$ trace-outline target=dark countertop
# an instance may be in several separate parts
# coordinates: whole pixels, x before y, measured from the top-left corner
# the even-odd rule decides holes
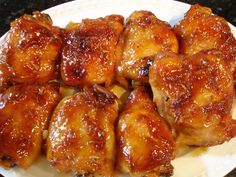
[[[65,2],[72,1],[70,0],[19,0],[0,0],[0,12],[1,16],[0,21],[0,36],[2,36],[5,32],[9,30],[9,23],[18,17],[25,13],[32,13],[32,11],[36,10],[40,10],[40,11],[51,7]],[[207,6],[212,8],[213,12],[223,17],[235,26],[236,26],[236,0],[208,0],[210,1],[202,0],[178,0],[180,1],[192,4],[198,3],[204,6]],[[236,177],[236,168],[235,170],[226,176],[227,177]],[[1,177],[1,173],[0,176]]]
[[[40,11],[59,4],[70,1],[72,0],[19,0],[0,0],[0,15],[1,13],[0,24],[1,28],[0,29],[0,36],[2,36],[8,29],[9,31],[9,23],[15,19],[17,17],[25,13],[32,13],[32,11],[36,10],[40,10]],[[236,26],[236,0],[208,0],[210,1],[202,0],[178,0],[184,2],[191,4],[198,3],[202,5],[207,6],[212,8],[213,12],[223,17],[235,26]]]

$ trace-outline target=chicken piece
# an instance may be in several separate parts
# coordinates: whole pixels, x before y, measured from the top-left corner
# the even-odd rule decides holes
[[[171,53],[164,53],[156,56],[154,64],[150,68],[149,80],[154,96],[154,100],[161,115],[166,118],[173,128],[175,128],[178,135],[178,143],[185,145],[206,146],[217,145],[229,140],[234,136],[235,120],[232,119],[231,113],[234,96],[233,79],[231,73],[226,66],[221,53],[213,50],[214,51],[203,51],[193,55],[184,57]]]
[[[15,165],[25,168],[29,167],[37,157],[41,151],[42,137],[42,132],[48,128],[48,124],[51,117],[52,112],[54,108],[60,100],[60,96],[57,88],[53,85],[38,86],[32,85],[25,86],[19,85],[8,88],[0,97],[0,143],[1,141],[0,150],[0,165],[7,167],[11,167]]]
[[[148,69],[151,64],[153,59],[151,56],[161,51],[169,51],[178,52],[178,42],[176,37],[171,28],[167,23],[160,20],[151,12],[147,11],[134,11],[127,20],[126,26],[124,31],[119,41],[116,52],[117,60],[117,80],[123,85],[127,86],[125,79],[126,78],[144,82],[148,82]]]
[[[0,42],[0,93],[1,93],[5,90],[10,86],[13,84],[13,73],[11,69],[11,68],[6,61],[7,60],[6,57],[7,59],[6,52],[7,48],[5,43],[4,40],[4,36],[3,36]]]
[[[63,81],[67,84],[72,86],[76,86],[98,84],[103,84],[104,82],[107,87],[112,81],[114,73],[115,65],[115,48],[117,44],[120,34],[123,29],[123,17],[119,15],[111,15],[104,18],[92,19],[85,19],[80,23],[70,23],[66,28],[64,35],[64,39],[62,53],[61,70],[61,74]]]
[[[57,107],[52,117],[49,132],[49,136],[47,142],[47,159],[56,169],[62,172],[69,172],[71,171],[77,175],[100,176],[104,176],[108,177],[113,175],[115,156],[115,146],[114,123],[118,114],[118,104],[115,95],[101,87],[94,86],[92,87],[86,88],[72,96],[67,97],[62,100]]]
[[[11,28],[2,46],[2,50],[1,55],[4,55],[4,59],[11,69],[11,74],[15,77],[12,77],[13,81],[17,83],[27,84],[40,83],[45,83],[51,79],[55,79],[56,75],[56,65],[58,61],[58,57],[60,53],[61,44],[61,40],[58,34],[59,34],[60,30],[56,27],[52,27],[52,22],[50,18],[47,14],[42,14],[38,12],[33,12],[34,16],[28,15],[24,15],[17,19],[11,23]],[[2,68],[0,66],[0,72],[2,72]]]
[[[6,62],[5,57],[6,56],[2,55],[3,51],[1,50],[1,46],[0,49],[0,93],[1,93],[11,85],[12,85],[13,75],[10,67],[9,66]]]
[[[140,87],[131,92],[131,93],[126,104],[120,116],[117,129],[117,140],[118,144],[117,153],[117,161],[118,167],[121,171],[130,173],[131,176],[148,177],[157,177],[161,174],[165,174],[169,175],[172,174],[173,167],[170,163],[174,156],[175,147],[175,143],[170,131],[168,127],[164,121],[159,115],[155,106],[145,89]]]
[[[225,60],[227,64],[230,68],[234,75],[234,80],[236,80],[236,40],[231,32],[230,28],[226,20],[218,16],[213,14],[210,8],[205,7],[201,7],[201,6],[197,4],[192,6],[186,14],[183,20],[177,25],[176,25],[174,29],[176,33],[180,40],[180,53],[191,55],[197,53],[202,50],[215,49],[220,50],[225,56]]]

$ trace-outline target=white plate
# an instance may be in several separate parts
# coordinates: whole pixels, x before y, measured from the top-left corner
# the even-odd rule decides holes
[[[49,14],[52,18],[55,25],[63,27],[70,21],[78,22],[84,18],[95,18],[105,16],[111,14],[120,14],[127,18],[134,10],[151,10],[159,18],[168,22],[172,25],[176,24],[179,20],[183,18],[184,13],[188,10],[190,6],[186,4],[170,0],[150,0],[146,1],[136,0],[80,0],[78,1],[74,1],[57,6],[44,11],[44,12]],[[196,152],[191,152],[181,157],[176,158],[172,163],[174,167],[174,177],[222,177],[230,171],[236,166],[236,137],[229,142],[209,148],[206,152],[202,152],[201,154],[196,156]],[[16,167],[8,171],[0,168],[0,173],[7,177],[58,177],[69,176],[57,173],[49,164],[44,157],[40,157],[29,169],[23,170]],[[236,35],[236,28],[230,25],[235,37]],[[233,117],[236,117],[236,108],[235,113]],[[198,151],[196,148],[194,151]],[[0,41],[4,38],[2,37]]]

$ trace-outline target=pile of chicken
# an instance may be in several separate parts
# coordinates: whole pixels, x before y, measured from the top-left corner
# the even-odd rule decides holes
[[[48,15],[36,12],[32,15],[24,15],[12,22],[10,30],[1,46],[0,55],[0,164],[7,168],[17,165],[23,168],[29,167],[38,156],[42,150],[46,153],[47,159],[51,165],[61,172],[70,172],[80,176],[99,176],[112,177],[119,171],[138,177],[156,177],[160,175],[171,175],[173,171],[171,160],[175,158],[178,150],[181,146],[212,146],[228,141],[236,135],[236,122],[232,117],[232,108],[235,95],[234,88],[234,82],[236,78],[236,41],[227,23],[224,19],[213,14],[209,8],[193,5],[182,20],[173,28],[167,23],[160,20],[152,13],[148,11],[135,11],[127,19],[125,25],[123,16],[117,15],[112,15],[96,19],[85,19],[80,23],[69,23],[65,29],[52,26],[52,21]]]

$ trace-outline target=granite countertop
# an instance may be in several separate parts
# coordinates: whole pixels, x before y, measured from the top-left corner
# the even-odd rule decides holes
[[[0,29],[0,36],[2,36],[5,32],[9,30],[9,25],[11,21],[25,13],[32,13],[32,11],[37,10],[41,11],[42,10],[46,9],[59,4],[70,1],[71,0],[19,0],[0,0],[0,15],[1,13],[0,24],[1,28]],[[199,3],[200,4],[204,6],[207,6],[212,8],[213,12],[223,17],[235,26],[236,26],[236,0],[208,0],[210,1],[202,0],[180,0],[178,1],[185,2],[191,4]],[[227,177],[236,177],[236,168],[235,170],[226,176]],[[0,177],[2,176],[0,173]]]
[[[1,13],[0,24],[1,28],[0,29],[0,36],[2,36],[8,29],[9,31],[9,23],[15,19],[17,17],[25,13],[32,13],[32,11],[37,10],[43,10],[62,3],[70,1],[71,0],[19,0],[0,0],[0,15]],[[204,6],[207,6],[212,8],[213,12],[223,17],[235,26],[236,26],[236,0],[208,0],[210,1],[202,0],[178,0],[184,2],[191,4],[198,3]]]

